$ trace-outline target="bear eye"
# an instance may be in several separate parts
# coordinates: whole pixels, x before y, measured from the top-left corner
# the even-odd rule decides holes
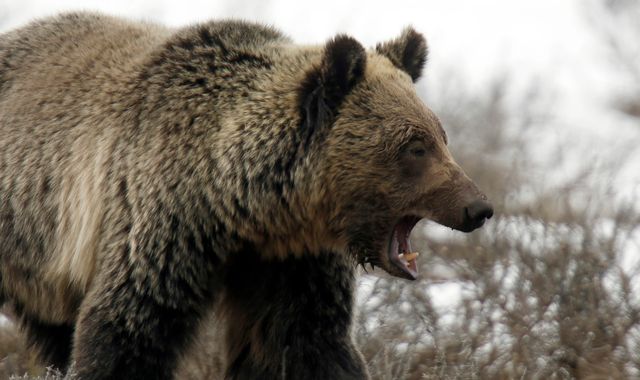
[[[423,141],[419,140],[413,140],[406,146],[406,150],[411,156],[419,158],[426,156],[427,152],[427,147],[425,143]]]
[[[426,149],[423,147],[413,147],[410,152],[411,152],[414,156],[421,157],[425,156],[426,152]]]

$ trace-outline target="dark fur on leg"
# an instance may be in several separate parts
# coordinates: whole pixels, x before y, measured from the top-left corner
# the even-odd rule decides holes
[[[33,348],[42,362],[47,366],[52,366],[63,372],[67,369],[70,361],[72,346],[72,341],[74,330],[73,326],[66,324],[53,324],[43,322],[25,312],[23,306],[18,303],[12,303],[13,310],[18,318],[20,328],[25,334],[27,346]]]
[[[224,312],[226,312],[228,356],[226,379],[369,379],[366,367],[361,355],[352,341],[351,334],[354,276],[354,265],[349,259],[338,255],[325,254],[315,257],[292,258],[270,262],[260,260],[255,252],[243,252],[230,266],[227,276]]]
[[[96,280],[97,286],[91,290],[82,304],[74,344],[75,371],[82,380],[114,379],[171,379],[178,359],[189,343],[199,323],[201,316],[209,310],[219,281],[213,269],[220,264],[213,250],[211,240],[181,228],[180,224],[170,218],[153,218],[156,224],[142,225],[142,236],[135,239],[136,253],[131,252],[131,241],[123,242],[119,252],[110,256],[111,261],[105,261],[101,274]],[[151,231],[160,231],[171,238],[166,245],[158,247],[153,239],[144,236],[153,236]],[[144,270],[136,270],[140,267],[131,264],[132,257],[149,263]]]
[[[95,379],[172,379],[177,359],[189,342],[204,311],[204,307],[195,308],[187,303],[179,303],[170,306],[159,304],[142,293],[134,291],[132,286],[119,288],[115,294],[110,292],[101,292],[91,306],[86,307],[87,312],[81,316],[76,337],[74,357],[76,364],[74,370],[82,380]],[[116,313],[102,306],[106,304],[129,305],[129,307],[118,308],[121,312]],[[107,302],[104,297],[116,297]]]
[[[69,365],[72,347],[72,340],[74,329],[72,325],[53,325],[40,322],[34,319],[23,319],[21,324],[26,336],[28,345],[35,348],[40,358],[45,365],[54,367],[64,373]]]

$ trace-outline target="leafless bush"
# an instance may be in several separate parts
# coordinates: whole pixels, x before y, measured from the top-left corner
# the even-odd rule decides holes
[[[76,376],[71,373],[64,374],[56,369],[51,368],[47,368],[42,375],[38,376],[32,376],[28,375],[18,376],[14,375],[8,378],[11,380],[77,380],[77,376]]]
[[[640,63],[640,48],[637,40],[640,33],[640,3],[633,0],[592,0],[587,2],[585,7],[588,17],[605,46],[610,65],[614,68],[617,75],[621,77],[621,88],[615,95],[614,106],[624,113],[635,118],[640,118]]]
[[[487,97],[480,101],[456,95],[461,108],[443,108],[440,114],[446,130],[453,131],[452,149],[470,175],[485,187],[498,204],[496,216],[483,230],[465,236],[429,225],[412,239],[420,244],[422,280],[417,283],[402,283],[384,278],[365,280],[361,298],[358,337],[375,379],[622,379],[640,376],[640,304],[637,296],[640,283],[638,262],[633,257],[640,244],[640,214],[634,203],[617,197],[614,168],[624,152],[610,153],[599,161],[614,163],[595,167],[588,164],[569,178],[546,180],[544,173],[554,170],[531,158],[536,152],[523,147],[524,139],[530,145],[531,126],[548,119],[526,113],[538,112],[525,104],[535,104],[535,90],[525,97],[521,106],[512,108],[513,97],[505,94],[504,81],[498,81]],[[449,287],[453,287],[452,297],[460,297],[445,309],[434,306],[430,297]],[[554,158],[562,158],[563,145]],[[474,146],[464,144],[468,135]]]

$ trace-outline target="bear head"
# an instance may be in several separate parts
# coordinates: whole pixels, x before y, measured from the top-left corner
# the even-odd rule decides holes
[[[411,28],[406,28],[399,38],[378,45],[368,52],[352,37],[339,34],[325,45],[320,62],[307,72],[299,92],[299,99],[304,148],[322,156],[322,170],[317,173],[317,191],[321,193],[328,210],[326,222],[330,231],[344,241],[344,250],[358,259],[359,263],[381,267],[392,275],[410,279],[416,279],[417,267],[409,242],[409,234],[419,220],[426,218],[453,229],[469,232],[483,225],[493,214],[493,209],[485,196],[456,163],[447,147],[447,136],[438,118],[418,97],[413,83],[420,78],[427,56],[427,45],[423,36]]]

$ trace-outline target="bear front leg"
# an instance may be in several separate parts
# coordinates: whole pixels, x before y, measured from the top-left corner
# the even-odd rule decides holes
[[[63,372],[68,368],[71,352],[73,332],[73,326],[66,324],[56,325],[42,322],[35,318],[23,315],[21,319],[21,326],[24,332],[28,345],[35,348],[38,355],[42,361],[46,366],[50,366]]]
[[[75,366],[72,370],[81,380],[106,379],[171,379],[180,354],[186,347],[204,310],[183,300],[170,304],[159,303],[154,297],[143,289],[138,289],[133,285],[125,281],[94,292],[83,306],[82,312],[76,328],[76,332],[73,356]]]
[[[353,261],[340,255],[326,253],[315,257],[291,258],[281,261],[262,261],[256,252],[243,252],[230,263],[226,274],[224,303],[222,312],[226,317],[227,379],[313,379],[360,380],[369,378],[365,363],[351,336],[352,324],[353,293],[355,281]]]
[[[72,371],[82,380],[114,379],[171,379],[178,359],[187,347],[201,318],[209,309],[220,281],[216,281],[214,268],[219,268],[215,254],[202,250],[208,245],[203,243],[198,244],[199,249],[192,243],[195,238],[186,236],[178,242],[170,240],[156,245],[151,239],[147,245],[144,239],[131,239],[119,254],[108,255],[81,307],[74,342]],[[180,235],[177,227],[171,236],[176,240]]]

